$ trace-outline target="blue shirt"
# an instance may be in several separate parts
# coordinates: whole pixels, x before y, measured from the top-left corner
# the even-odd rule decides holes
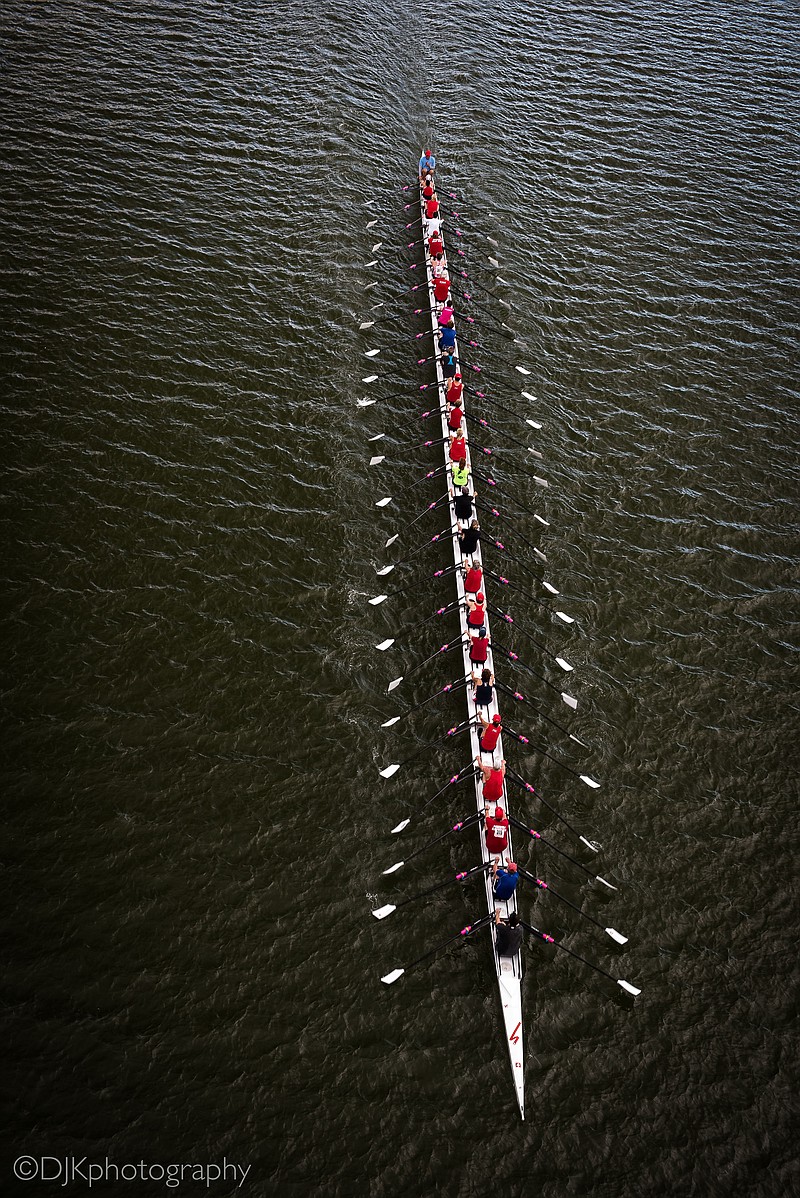
[[[497,874],[493,892],[496,898],[503,900],[508,899],[514,892],[518,883],[518,876],[516,872],[510,873],[503,867],[499,867]]]
[[[440,342],[440,346],[442,350],[451,349],[455,346],[456,340],[456,334],[455,329],[446,328],[441,329]]]
[[[427,170],[431,170],[435,169],[436,163],[435,157],[432,153],[429,159],[422,155],[420,159],[419,168],[419,174],[424,174]]]

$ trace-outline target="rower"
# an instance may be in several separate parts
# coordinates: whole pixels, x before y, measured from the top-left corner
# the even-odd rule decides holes
[[[440,326],[447,326],[451,321],[452,323],[455,314],[453,308],[448,304],[445,305],[439,315],[438,320]]]
[[[446,386],[446,402],[452,404],[457,400],[462,398],[463,392],[463,387],[462,376],[460,372],[456,372],[455,376],[449,380]]]
[[[483,574],[481,564],[475,563],[465,571],[464,589],[466,593],[476,593],[481,590]]]
[[[442,351],[454,349],[456,342],[456,335],[454,322],[452,319],[444,326],[440,326],[439,333],[439,346]]]
[[[430,222],[439,218],[439,200],[434,196],[425,201],[425,210],[426,219]]]
[[[505,852],[508,846],[509,832],[509,820],[501,806],[497,805],[494,809],[494,815],[490,815],[491,807],[487,805],[485,809],[485,836],[487,850],[494,854],[501,854]]]
[[[440,253],[433,256],[431,262],[431,272],[434,279],[440,278],[444,275],[446,267],[444,263],[443,254]]]
[[[484,630],[483,635],[479,632],[476,636],[468,632],[466,634],[470,639],[470,649],[469,656],[471,664],[485,666],[488,656],[490,645],[489,639]],[[484,700],[487,707],[491,702],[491,698]],[[477,705],[479,701],[476,697],[475,701]]]
[[[451,286],[450,280],[442,275],[434,278],[434,298],[437,303],[445,303],[448,298]]]
[[[422,191],[422,195],[425,200],[431,199],[435,192],[432,177],[428,174],[424,181],[424,185]]]
[[[466,462],[467,448],[463,430],[459,428],[451,436],[451,441],[449,453],[450,460],[454,462]]]
[[[458,430],[461,426],[463,416],[462,399],[459,397],[453,401],[453,405],[448,414],[448,428],[452,431]]]
[[[425,149],[419,161],[419,177],[421,182],[428,174],[432,177],[436,167],[436,158],[431,153],[430,149]]]
[[[485,595],[481,592],[477,592],[475,600],[467,599],[466,602],[468,608],[467,623],[468,628],[473,629],[478,629],[481,635],[485,635],[486,622]]]
[[[459,543],[461,551],[463,557],[471,556],[477,548],[480,537],[480,530],[477,518],[471,522],[470,527],[462,531],[459,535]]]
[[[495,946],[499,957],[508,957],[515,956],[521,949],[523,937],[523,930],[518,913],[514,910],[507,920],[502,919],[500,909],[495,910]]]
[[[476,707],[486,706],[487,708],[492,704],[494,697],[494,674],[487,668],[483,668],[480,678],[476,678],[473,674],[473,680],[476,684],[473,691],[473,701]]]
[[[478,715],[483,728],[483,732],[479,741],[479,746],[481,753],[494,754],[498,741],[502,731],[502,723],[500,714],[495,714],[490,723],[479,711]],[[501,851],[500,847],[491,851]],[[498,807],[498,811],[503,810]]]
[[[442,349],[441,364],[442,374],[445,379],[452,379],[457,371],[457,356],[455,346],[449,349]]]
[[[517,865],[513,862],[509,862],[507,866],[500,866],[500,857],[495,857],[492,868],[493,892],[496,899],[507,901],[514,893],[517,887],[518,881]]]
[[[481,770],[483,786],[483,798],[488,803],[496,803],[502,798],[506,769],[505,758],[498,769],[492,765],[484,765],[479,756],[474,759]]]
[[[428,244],[429,252],[432,258],[443,254],[444,250],[444,246],[439,229],[434,229],[428,239]]]
[[[467,487],[463,487],[460,493],[454,497],[453,503],[454,513],[457,520],[462,521],[469,521],[473,513],[473,498]]]
[[[462,488],[468,485],[469,475],[469,468],[465,460],[461,461],[454,461],[452,464],[452,479],[454,487]]]

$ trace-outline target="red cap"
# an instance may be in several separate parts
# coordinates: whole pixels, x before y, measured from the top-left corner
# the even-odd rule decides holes
[[[500,819],[504,818],[504,812],[502,806],[498,805],[495,810],[495,818]]]
[[[430,149],[425,149],[424,151],[424,155],[428,157],[430,156]]]
[[[455,379],[461,379],[461,377],[462,377],[460,372],[457,372],[454,376]]]
[[[476,600],[479,604],[484,602],[485,597],[483,593],[482,592],[478,592],[476,596]]]
[[[517,872],[517,865],[513,862],[509,862],[507,866],[508,871],[514,873],[512,872]]]
[[[501,724],[501,717],[499,714],[495,714],[492,719],[492,723],[497,724]]]

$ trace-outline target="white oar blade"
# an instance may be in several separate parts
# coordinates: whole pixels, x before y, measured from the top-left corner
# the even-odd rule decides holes
[[[373,597],[368,600],[369,604],[375,606],[382,604],[389,596],[385,594],[381,594]]]
[[[381,724],[381,727],[386,728],[394,726],[401,718],[401,716],[397,716],[389,719]]]
[[[364,398],[357,401],[357,407],[365,407],[374,405],[377,401],[373,399],[368,399]]]
[[[378,223],[376,219],[366,223],[368,224],[364,227],[367,229],[373,228]]]
[[[546,563],[547,561],[546,555],[540,550],[538,548],[534,548],[534,552],[537,557],[542,561]]]
[[[550,527],[550,523],[539,515],[534,513],[534,519],[538,521],[541,524],[546,527]]]
[[[393,763],[378,772],[385,780],[391,778],[400,768],[400,763]]]
[[[604,885],[611,890],[618,891],[618,888],[610,883],[599,875],[596,875],[596,880]]]
[[[376,649],[380,651],[384,652],[390,648],[395,642],[394,638],[389,638],[376,645]]]
[[[529,418],[526,418],[526,424],[531,427],[538,430],[542,430],[542,424],[535,421]],[[360,326],[363,327],[370,327],[368,326]]]
[[[384,245],[380,241],[372,246],[371,252],[375,253]]]
[[[387,693],[391,693],[393,691],[402,683],[404,676],[400,676],[390,682],[387,688]]]
[[[498,260],[490,256],[488,258],[489,264],[498,269],[500,264]]]
[[[382,463],[385,459],[385,455],[378,455],[370,458],[369,466],[373,466]]]
[[[564,692],[561,692],[561,697],[563,702],[569,707],[573,710],[576,710],[578,705],[577,700],[573,697]]]
[[[614,929],[609,927],[604,929],[607,935],[617,943],[623,945],[628,942],[628,938],[624,936]]]
[[[383,871],[383,875],[388,875],[393,873],[400,869],[405,863],[404,861],[400,861]]]
[[[517,371],[523,375],[528,376],[532,373],[529,369],[519,365],[515,366],[515,368]]]
[[[538,476],[533,476],[535,483],[542,488],[549,489],[549,482],[543,479]]]
[[[549,593],[555,595],[559,595],[560,593],[557,589],[547,582],[543,580],[542,585]]]
[[[571,624],[575,622],[573,618],[569,616],[565,613],[559,610],[555,610],[555,615],[566,624]]]
[[[534,457],[538,460],[543,460],[543,454],[536,450],[531,447],[528,447],[528,452]]]
[[[390,565],[376,571],[378,576],[385,576],[392,572],[395,568],[395,565]]]
[[[374,375],[366,376],[361,381],[368,384],[377,380],[379,376],[375,374]]]
[[[384,438],[386,434],[381,432],[376,435],[368,439],[369,443],[375,442],[379,440]]]
[[[580,835],[579,838],[582,843],[588,847],[591,851],[595,853],[599,851],[601,846],[595,842],[591,841],[582,835]]]
[[[497,276],[497,282],[503,285],[510,286],[510,284],[505,280],[499,276]]]
[[[499,242],[488,235],[486,235],[486,238],[489,243],[497,247],[500,243]]]
[[[560,657],[556,657],[555,659],[557,663],[563,671],[569,672],[573,671],[574,667],[569,664],[566,660]]]
[[[389,985],[393,984],[395,982],[404,974],[405,970],[401,968],[399,968],[392,971],[380,979],[384,984]]]
[[[530,400],[535,402],[537,401],[537,397],[530,393],[525,390],[521,390],[521,395]]]
[[[396,906],[394,905],[389,904],[374,910],[370,913],[377,919],[382,920],[396,910]]]
[[[386,506],[392,501],[392,497],[383,497],[382,499],[376,502],[375,507],[382,508]]]
[[[580,780],[584,782],[587,786],[593,789],[600,789],[600,783],[599,783],[587,775],[580,775]]]
[[[369,358],[373,358],[380,354],[380,349],[371,349],[373,350],[365,351],[364,357],[365,356]]]
[[[362,322],[359,326],[360,331],[368,329],[374,327],[376,321],[371,321],[369,322]]]
[[[364,290],[368,290],[378,286],[378,282],[376,281],[367,284],[364,288]],[[377,265],[377,260],[372,261],[372,262],[365,264],[365,268]]]
[[[385,548],[389,547],[398,539],[400,534],[395,534],[389,538],[385,543]]]
[[[618,985],[626,991],[631,994],[635,996],[639,995],[641,992],[641,990],[636,988],[626,981],[624,980],[618,980]]]
[[[398,825],[391,830],[391,834],[397,834],[403,831],[407,827],[410,822],[410,818],[405,818],[407,819],[402,820]]]

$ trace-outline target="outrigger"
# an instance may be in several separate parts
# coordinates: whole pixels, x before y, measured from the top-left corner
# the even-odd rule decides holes
[[[452,431],[448,424],[447,380],[453,377],[453,359],[459,378],[462,372],[458,337],[452,357],[446,357],[437,343],[443,303],[436,299],[435,282],[437,274],[450,281],[451,289],[457,278],[467,276],[463,270],[450,269],[442,228],[444,216],[440,207],[428,204],[420,181],[420,217],[406,225],[406,230],[420,226],[422,236],[407,247],[423,246],[427,282],[411,289],[428,297],[414,314],[428,315],[434,353],[418,360],[418,364],[434,362],[435,382],[421,385],[421,392],[435,386],[438,402],[423,418],[439,413],[445,466],[430,471],[420,483],[443,474],[448,486],[446,494],[423,510],[423,515],[446,502],[450,524],[426,544],[452,540],[453,566],[435,571],[434,578],[452,574],[455,581],[456,600],[437,610],[431,618],[459,611],[459,635],[412,669],[389,683],[388,692],[394,692],[409,674],[440,655],[462,648],[463,675],[414,707],[385,721],[382,727],[388,728],[439,695],[463,688],[466,695],[467,719],[447,733],[448,738],[468,731],[471,747],[470,763],[450,778],[422,810],[451,787],[474,777],[476,813],[454,823],[440,835],[383,871],[384,875],[393,875],[414,857],[449,836],[471,828],[479,829],[480,863],[395,904],[386,904],[373,910],[372,915],[381,920],[407,904],[453,884],[483,878],[487,914],[469,924],[404,968],[395,968],[380,979],[385,985],[392,985],[409,970],[427,961],[449,946],[487,927],[490,933],[506,1041],[520,1116],[524,1119],[525,1102],[523,1022],[521,988],[523,969],[521,950],[502,956],[498,951],[496,918],[506,920],[518,913],[518,886],[508,898],[498,899],[493,890],[492,861],[499,856],[502,868],[514,862],[509,826],[506,848],[497,853],[487,846],[485,808],[480,762],[490,754],[481,755],[481,711],[485,710],[487,723],[499,716],[503,727],[491,758],[504,760],[503,736],[528,746],[528,738],[508,727],[501,716],[498,699],[499,691],[534,709],[541,718],[562,730],[572,741],[583,743],[521,692],[496,680],[488,706],[477,706],[472,689],[474,661],[471,657],[465,560],[468,556],[481,569],[484,603],[482,620],[489,645],[485,666],[494,674],[495,660],[507,660],[522,666],[517,654],[491,638],[490,613],[497,617],[500,627],[513,624],[513,618],[489,602],[490,579],[500,587],[514,587],[509,579],[492,571],[484,560],[482,545],[492,545],[506,554],[505,544],[491,535],[484,536],[471,554],[462,554],[459,537],[470,521],[461,519],[456,509],[456,490],[451,477],[450,439]],[[611,891],[617,888],[510,813],[509,788],[512,783],[538,799],[592,851],[597,852],[600,846],[577,831],[531,785],[509,768],[502,783],[502,804],[510,825],[571,861],[587,875]],[[524,881],[555,896],[600,928],[620,946],[628,940],[613,928],[606,928],[571,901],[522,867],[516,867]],[[633,997],[641,992],[625,981],[607,973],[521,918],[521,926],[531,935],[571,954],[617,984]],[[477,511],[475,479],[481,473],[473,459],[474,446],[470,446],[468,425],[474,420],[462,395],[462,404],[468,490],[473,498],[473,509]],[[579,773],[548,753],[546,746],[535,745],[534,749],[557,763],[594,790],[600,785],[588,775]],[[572,672],[572,667],[562,656],[552,654],[542,645],[538,645],[564,673]],[[384,779],[392,778],[405,762],[392,762],[379,772]],[[536,599],[566,625],[574,622],[570,616]],[[560,698],[573,711],[577,706],[577,700],[562,690]],[[547,597],[559,595],[555,587],[547,582],[540,583]],[[406,817],[391,832],[398,835],[410,825],[411,819]],[[383,653],[392,647],[396,638],[388,638],[376,646]],[[369,600],[374,607],[384,603],[391,595],[379,594]],[[464,386],[464,390],[482,400],[488,399],[484,392]],[[547,561],[540,549],[521,538],[541,561]],[[397,567],[391,564],[377,571],[384,578]],[[358,401],[360,407],[370,407],[375,401],[366,397]],[[381,463],[385,456],[379,454],[370,459],[373,466]],[[548,522],[536,513],[529,513],[545,528]],[[389,496],[378,501],[377,507],[386,507],[391,501]],[[368,384],[376,382],[380,376],[371,375],[362,380]],[[527,426],[538,430],[542,425],[528,418]],[[387,549],[399,538],[397,533],[386,540]],[[546,678],[537,674],[554,691],[560,690]],[[528,445],[529,452],[538,459],[543,455]],[[495,486],[495,480],[484,475],[487,486]],[[364,329],[373,327],[377,320],[362,323]],[[489,512],[498,517],[501,513],[489,504]],[[517,366],[521,374],[531,374],[526,367]],[[489,427],[489,421],[478,419],[479,426]],[[433,439],[422,442],[423,447],[437,443]],[[536,482],[546,488],[546,480],[536,477]],[[370,350],[366,356],[375,357],[378,351]],[[370,440],[381,441],[383,433]]]

